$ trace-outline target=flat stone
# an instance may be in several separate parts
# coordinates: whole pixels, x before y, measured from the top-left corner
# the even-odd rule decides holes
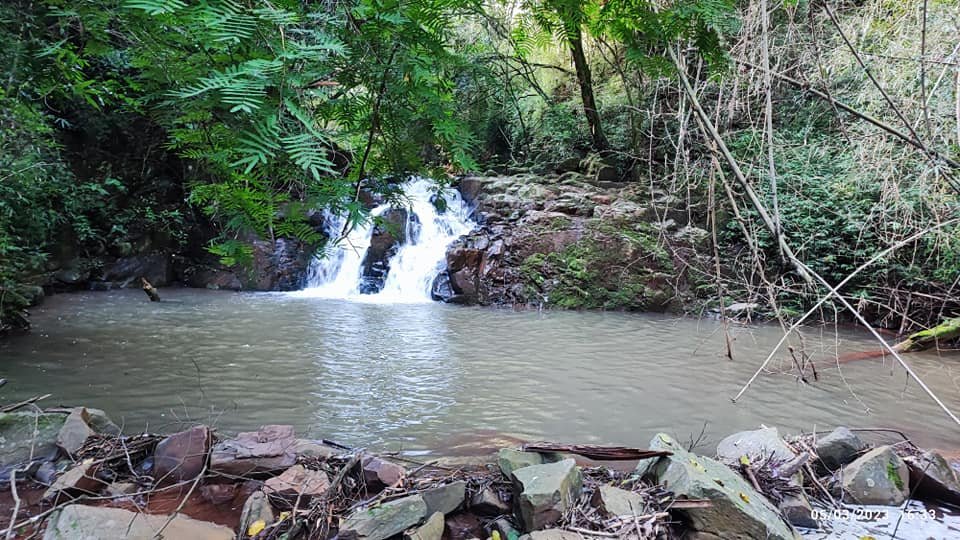
[[[563,513],[575,503],[582,487],[582,478],[579,469],[573,459],[566,459],[555,463],[529,466],[513,471],[514,499],[516,514],[525,531],[539,530],[555,523],[562,517]]]
[[[319,459],[327,459],[339,455],[342,451],[334,447],[323,444],[322,442],[304,439],[296,439],[292,451],[296,456]]]
[[[712,503],[710,507],[685,509],[675,511],[691,530],[714,535],[721,538],[744,539],[761,538],[773,540],[792,540],[800,537],[781,517],[778,510],[737,473],[718,461],[691,453],[669,436],[661,433],[654,437],[648,447],[652,450],[669,450],[673,455],[649,460],[643,460],[638,468],[638,473],[664,486],[682,499],[708,499]]]
[[[105,483],[95,477],[97,467],[92,459],[87,459],[70,468],[57,478],[51,486],[44,492],[43,499],[47,501],[54,501],[62,496],[71,497],[82,494],[95,494],[105,487]]]
[[[154,464],[153,475],[158,483],[175,483],[193,479],[202,472],[206,462],[212,439],[208,426],[196,426],[191,429],[168,436],[157,445],[154,455]]]
[[[298,464],[288,469],[278,476],[268,479],[264,486],[264,493],[282,496],[303,497],[308,499],[315,496],[320,496],[326,493],[330,486],[330,481],[325,472],[308,469]]]
[[[644,500],[639,494],[612,486],[608,485],[602,485],[595,493],[594,497],[594,502],[599,506],[611,517],[643,515],[645,507]]]
[[[236,476],[256,476],[274,473],[285,470],[296,464],[296,443],[293,427],[288,425],[270,425],[261,427],[258,431],[239,433],[236,438],[224,441],[215,445],[211,453],[210,468],[215,472]]]
[[[544,463],[543,457],[540,454],[532,452],[525,452],[513,449],[505,448],[499,450],[497,461],[499,467],[504,476],[509,479],[514,470],[533,465],[540,465]]]
[[[129,540],[153,540],[156,536],[156,532],[166,525],[163,531],[163,537],[167,539],[216,540],[232,540],[236,535],[230,528],[178,515],[171,520],[169,515],[153,515],[116,508],[86,506],[72,503],[50,517],[47,524],[44,540],[114,540],[123,538]]]
[[[583,533],[568,531],[557,529],[547,529],[549,530],[536,531],[520,536],[519,540],[598,540],[602,538],[609,539],[609,536],[591,535]]]
[[[348,538],[353,537],[368,540],[384,540],[392,536],[399,534],[420,523],[427,516],[427,506],[421,495],[413,495],[385,503],[375,507],[353,512],[340,526],[339,535]]]
[[[828,470],[833,470],[854,461],[859,453],[866,449],[867,445],[855,434],[845,427],[839,427],[825,437],[817,439],[815,448],[820,464]]]
[[[462,481],[457,481],[430,489],[420,493],[427,505],[429,515],[438,512],[445,515],[452,513],[459,509],[463,506],[466,494],[466,482]]]
[[[935,452],[927,451],[917,456],[910,456],[903,459],[909,467],[911,488],[917,498],[937,501],[960,506],[960,478],[957,473],[949,464],[943,456]]]
[[[781,463],[789,461],[795,457],[795,453],[787,446],[780,436],[777,428],[762,428],[755,430],[739,432],[725,438],[717,445],[717,460],[729,466],[738,467],[741,457],[745,456],[753,463],[762,463],[770,459],[775,463]]]
[[[907,465],[896,454],[890,446],[881,446],[865,454],[837,472],[842,489],[857,503],[866,505],[870,504],[898,506],[907,498],[909,485],[909,471]]]
[[[500,498],[498,494],[493,488],[487,487],[475,494],[472,498],[470,504],[470,510],[478,515],[491,517],[503,515],[509,513],[511,510],[510,506]]]
[[[424,524],[415,530],[404,535],[405,540],[441,540],[444,532],[445,526],[444,514],[440,512],[434,512],[427,520]]]
[[[88,425],[89,415],[85,408],[80,407],[71,410],[59,431],[57,437],[57,445],[62,449],[70,456],[74,456],[81,449],[88,438],[96,434],[94,430]]]
[[[265,525],[274,522],[275,517],[273,509],[268,497],[264,492],[258,490],[250,495],[245,502],[242,511],[240,521],[240,531],[245,534],[249,530],[250,526],[258,521],[263,521]]]
[[[368,487],[375,489],[382,489],[385,487],[397,485],[406,473],[405,468],[396,464],[382,459],[376,456],[368,455],[362,459],[361,463],[363,468],[364,480]]]

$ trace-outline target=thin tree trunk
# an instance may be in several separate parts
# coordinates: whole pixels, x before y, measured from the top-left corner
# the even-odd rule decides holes
[[[569,38],[569,44],[575,67],[585,113],[589,128],[594,149],[601,152],[607,150],[609,146],[608,142],[603,132],[599,113],[595,101],[592,83],[592,78],[589,66],[586,60],[580,31],[577,29],[574,35]]]

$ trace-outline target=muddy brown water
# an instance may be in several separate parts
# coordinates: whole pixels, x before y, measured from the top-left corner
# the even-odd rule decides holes
[[[263,293],[243,294],[189,289],[164,289],[164,302],[150,303],[140,290],[58,294],[33,311],[34,333],[0,341],[0,375],[10,382],[0,390],[0,401],[11,402],[39,394],[54,394],[44,404],[84,405],[104,409],[128,430],[170,431],[193,422],[206,422],[229,434],[269,423],[291,423],[303,434],[376,449],[465,453],[523,439],[644,446],[658,430],[710,444],[734,431],[770,424],[790,433],[840,425],[896,428],[926,447],[960,447],[960,429],[889,359],[877,358],[836,365],[836,356],[878,348],[872,337],[855,329],[805,328],[804,350],[816,361],[820,381],[799,382],[784,351],[737,404],[730,400],[782,336],[775,326],[732,326],[734,360],[725,359],[722,327],[716,321],[622,313],[518,311],[430,304],[371,304]],[[906,357],[920,376],[955,411],[960,411],[960,354],[924,353]]]

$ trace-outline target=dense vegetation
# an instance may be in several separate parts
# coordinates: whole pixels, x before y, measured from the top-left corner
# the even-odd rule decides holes
[[[75,257],[120,256],[160,249],[185,252],[200,245],[229,266],[251,260],[250,239],[290,237],[316,249],[327,240],[309,221],[311,210],[322,208],[350,216],[352,224],[366,219],[361,189],[399,198],[389,180],[416,172],[429,173],[443,190],[459,172],[541,170],[569,158],[601,158],[627,179],[671,195],[688,208],[690,224],[710,231],[722,262],[716,275],[701,277],[698,292],[705,303],[757,300],[776,314],[792,315],[815,299],[816,292],[781,255],[775,235],[764,223],[692,108],[695,95],[801,260],[835,284],[875,254],[908,238],[904,246],[859,274],[844,290],[872,320],[900,328],[926,324],[954,308],[960,271],[960,228],[948,224],[911,240],[912,235],[949,220],[957,207],[953,163],[960,158],[960,118],[952,118],[957,86],[957,2],[931,1],[928,14],[896,3],[729,2],[725,0],[492,1],[454,0],[352,0],[345,2],[230,0],[18,0],[0,5],[0,39],[7,51],[0,64],[0,328],[25,325],[21,312],[50,274]],[[857,117],[768,74],[787,74],[907,134],[923,151]],[[862,57],[899,109],[891,106],[855,59]],[[694,94],[684,93],[679,73],[692,80]],[[853,55],[843,39],[857,28]],[[593,266],[582,275],[603,275]]]

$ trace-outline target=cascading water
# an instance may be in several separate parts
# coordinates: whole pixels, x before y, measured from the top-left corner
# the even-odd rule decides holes
[[[373,223],[367,223],[357,226],[340,243],[312,262],[309,273],[307,288],[294,294],[303,296],[360,300],[389,303],[414,303],[431,301],[430,291],[433,280],[442,269],[447,248],[453,241],[472,230],[476,224],[470,217],[470,209],[457,192],[448,190],[443,193],[445,210],[440,212],[432,200],[436,195],[435,184],[428,179],[415,177],[401,186],[409,205],[403,214],[400,243],[390,248],[386,262],[386,276],[374,288],[369,284],[370,262],[368,257],[375,230]],[[332,238],[338,237],[343,229],[344,219],[327,215],[327,235]],[[375,208],[370,212],[372,217],[385,217],[396,208],[386,204]]]

